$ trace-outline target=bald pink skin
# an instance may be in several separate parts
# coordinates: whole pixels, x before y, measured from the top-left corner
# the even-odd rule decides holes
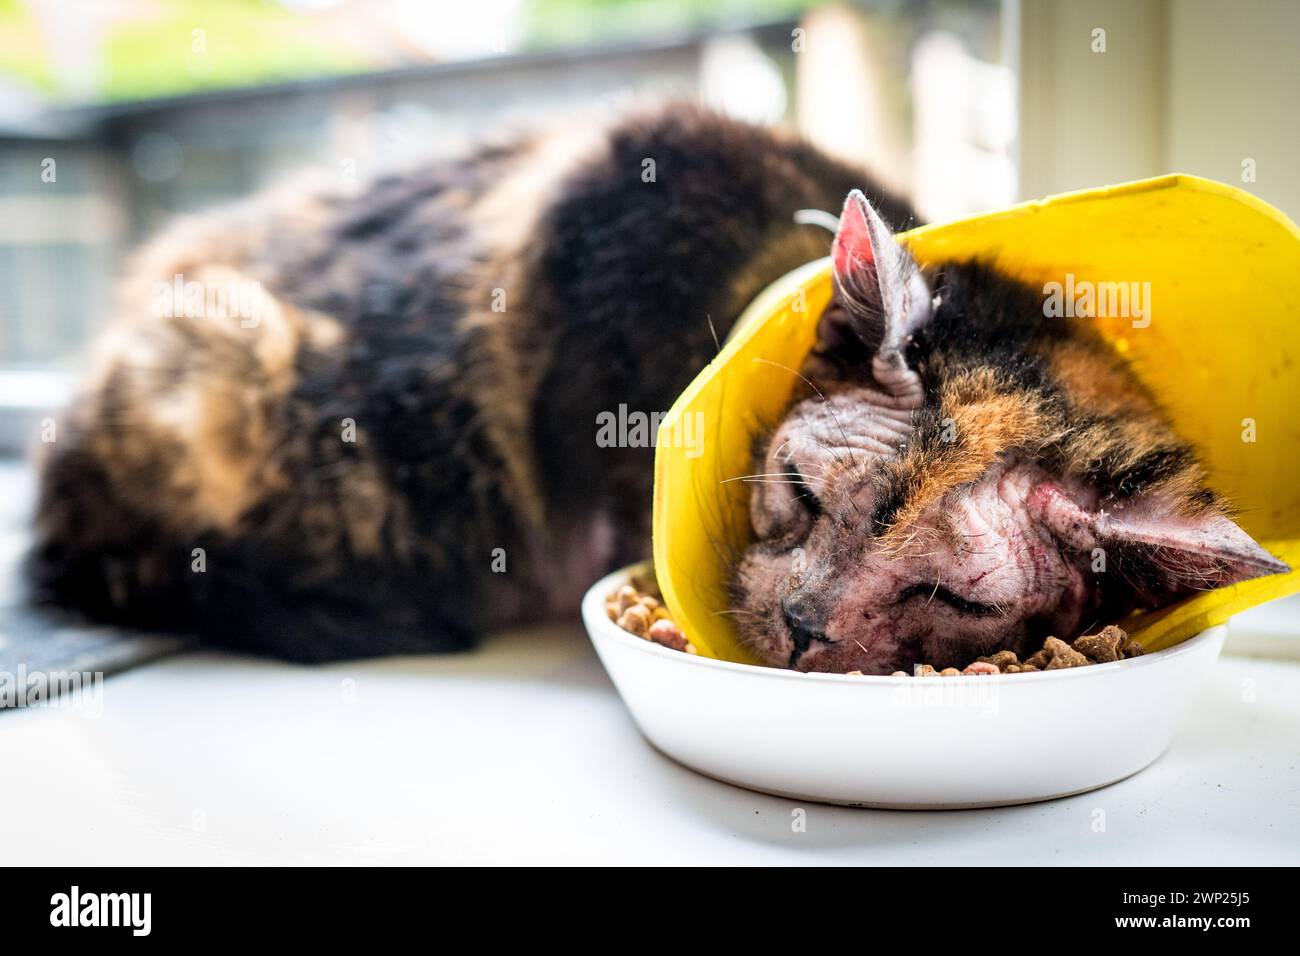
[[[975,483],[935,504],[912,527],[908,543],[889,552],[868,529],[874,503],[871,475],[907,435],[909,414],[895,407],[891,398],[870,389],[856,388],[796,405],[770,444],[763,474],[786,476],[756,484],[751,506],[753,525],[762,540],[743,557],[736,578],[738,624],[745,639],[769,664],[806,670],[885,674],[920,663],[962,667],[982,655],[1007,647],[1028,651],[1030,641],[1044,632],[1075,633],[1095,607],[1094,587],[1089,587],[1087,554],[1064,550],[1039,515],[1044,488],[1061,489],[1060,481],[1036,464],[1015,460],[998,463]],[[789,624],[791,609],[820,635],[799,652]],[[820,515],[811,515],[796,497],[803,492],[800,482],[819,499]],[[1096,504],[1086,488],[1069,488],[1070,497],[1088,508]],[[948,595],[977,606],[976,612],[955,606]]]

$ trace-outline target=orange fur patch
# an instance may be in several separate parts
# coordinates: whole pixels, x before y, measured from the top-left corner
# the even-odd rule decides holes
[[[1182,450],[1185,445],[1167,422],[1156,403],[1124,363],[1107,348],[1088,340],[1068,339],[1050,344],[1044,351],[1051,372],[1077,414],[1094,420],[1090,425],[1072,431],[1061,444],[1067,466],[1078,473],[1087,473],[1105,460],[1113,470],[1123,471],[1158,453]],[[1203,513],[1207,510],[1222,510],[1217,503],[1192,497],[1206,486],[1206,474],[1195,457],[1189,455],[1186,465],[1152,483],[1147,492],[1173,497],[1178,511],[1188,514]]]
[[[904,530],[912,526],[926,509],[946,495],[979,478],[1004,454],[1014,449],[1043,445],[1056,435],[1056,420],[1044,411],[1037,395],[1021,390],[1009,390],[992,369],[979,369],[957,375],[945,382],[940,395],[940,417],[952,440],[911,444],[893,469],[895,477],[903,477],[907,491],[905,502],[882,540],[888,545],[900,546]]]

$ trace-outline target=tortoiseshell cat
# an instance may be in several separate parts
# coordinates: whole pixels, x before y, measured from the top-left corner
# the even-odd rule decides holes
[[[1094,616],[1280,567],[1229,521],[1190,450],[1175,437],[1136,382],[1085,329],[1045,319],[1040,295],[979,265],[956,264],[927,280],[889,233],[916,220],[907,204],[802,141],[679,105],[582,132],[530,137],[375,182],[361,192],[275,197],[179,225],[144,250],[80,398],[64,419],[44,467],[31,567],[40,597],[125,625],[194,630],[216,643],[303,661],[466,648],[479,631],[574,610],[579,593],[602,572],[647,553],[651,449],[598,447],[597,417],[622,405],[647,414],[665,410],[716,350],[715,340],[757,292],[788,269],[827,253],[827,234],[793,219],[798,209],[836,209],[850,196],[834,247],[838,294],[804,374],[822,391],[796,403],[762,453],[758,471],[802,484],[755,484],[753,515],[759,541],[738,564],[734,594],[746,636],[769,662],[807,669],[888,671],[922,658],[940,666]],[[160,285],[256,289],[255,316],[209,302],[197,315],[149,307]],[[1111,574],[1089,576],[1086,557],[1094,546],[1113,548]]]

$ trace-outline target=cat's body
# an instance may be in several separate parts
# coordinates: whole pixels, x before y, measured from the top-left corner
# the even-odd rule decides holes
[[[754,294],[788,269],[826,253],[826,232],[793,221],[800,208],[834,209],[864,175],[800,142],[687,107],[625,118],[607,128],[529,137],[378,181],[358,193],[321,191],[268,197],[182,223],[145,248],[123,288],[118,318],[101,344],[82,397],[59,423],[44,468],[32,570],[42,597],[123,624],[197,631],[211,641],[303,661],[466,647],[481,630],[573,609],[580,590],[604,570],[647,554],[651,448],[599,448],[596,416],[622,406],[647,415],[664,410],[716,350],[715,340]],[[256,314],[159,315],[159,289],[189,283],[203,290],[257,287]],[[904,201],[867,187],[892,225],[907,226],[913,215]]]
[[[178,227],[145,250],[78,404],[61,420],[44,469],[32,567],[41,596],[113,622],[197,631],[213,642],[303,661],[463,648],[482,630],[572,611],[583,588],[609,568],[647,555],[652,449],[597,441],[599,421],[621,408],[646,417],[664,411],[709,358],[739,312],[768,282],[832,249],[837,292],[802,376],[812,385],[759,447],[751,512],[757,541],[735,560],[733,608],[742,637],[769,663],[811,669],[885,672],[917,662],[953,664],[1140,606],[1283,568],[1233,525],[1198,462],[1132,375],[1086,325],[1048,320],[1039,293],[979,264],[952,263],[924,275],[890,232],[914,222],[908,205],[802,142],[689,108],[668,108],[600,128],[524,139],[376,182],[356,195],[321,193],[254,203]],[[832,210],[845,203],[834,245],[819,227],[794,223],[799,209]],[[188,284],[199,290],[256,288],[183,314]]]

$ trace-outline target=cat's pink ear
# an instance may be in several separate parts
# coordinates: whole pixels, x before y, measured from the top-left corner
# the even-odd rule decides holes
[[[832,247],[832,256],[837,278],[847,277],[859,270],[874,266],[875,258],[872,221],[879,222],[878,230],[883,227],[882,237],[891,238],[887,227],[873,210],[861,191],[855,189],[847,197],[841,214]]]
[[[880,384],[895,395],[911,398],[919,396],[920,380],[906,366],[905,351],[913,336],[929,319],[932,312],[932,296],[921,270],[859,190],[852,191],[846,199],[832,247],[832,258],[836,297],[857,337],[876,353],[872,371]]]
[[[1100,551],[1106,572],[1121,574],[1148,603],[1154,604],[1194,591],[1210,589],[1258,577],[1290,571],[1289,566],[1271,555],[1230,519],[1213,511],[1190,515],[1183,513],[1169,496],[1145,495],[1093,509],[1081,506],[1058,485],[1044,482],[1033,489],[1029,497],[1029,509],[1063,544],[1081,550]]]

